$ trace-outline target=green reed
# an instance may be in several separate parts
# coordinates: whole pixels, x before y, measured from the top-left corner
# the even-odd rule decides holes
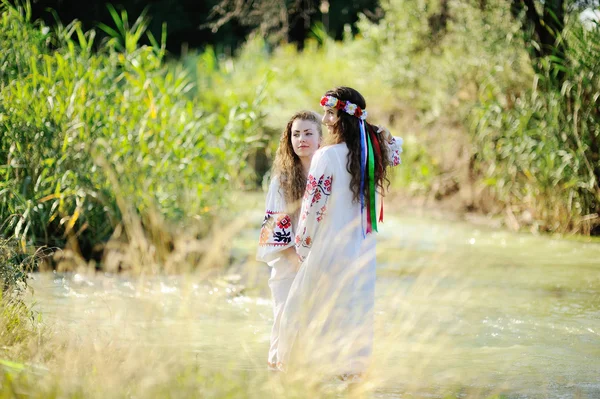
[[[0,9],[0,47],[5,49],[0,67],[0,219],[3,236],[16,238],[22,248],[31,245],[68,246],[88,256],[124,225],[124,238],[128,237],[126,214],[136,215],[144,226],[152,223],[150,213],[166,222],[206,225],[225,202],[226,194],[241,179],[248,153],[247,137],[257,134],[262,122],[260,96],[247,103],[224,97],[215,98],[196,91],[186,70],[168,67],[165,58],[165,33],[159,43],[151,37],[152,45],[140,45],[147,24],[144,14],[129,27],[127,13],[110,8],[115,27],[100,26],[114,36],[99,43],[94,30],[84,32],[77,21],[51,28],[30,20],[29,6],[16,6],[4,0]]]

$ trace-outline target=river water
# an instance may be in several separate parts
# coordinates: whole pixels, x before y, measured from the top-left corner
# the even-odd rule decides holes
[[[443,397],[447,395],[478,397],[500,394],[507,398],[600,398],[600,244],[507,232],[460,222],[408,215],[389,219],[381,228],[378,246],[378,278],[376,312],[376,335],[373,372],[377,382],[372,391],[373,398]],[[136,347],[181,354],[177,359],[202,359],[203,367],[228,368],[264,373],[272,312],[267,285],[268,269],[252,260],[257,229],[247,229],[236,236],[234,243],[234,265],[220,276],[208,278],[197,275],[130,278],[124,276],[50,273],[36,274],[30,283],[34,290],[32,298],[44,321],[55,334],[78,339],[93,346],[104,341],[113,351]]]

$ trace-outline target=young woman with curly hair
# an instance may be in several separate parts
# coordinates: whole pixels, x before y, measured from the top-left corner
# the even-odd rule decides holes
[[[277,349],[280,316],[299,263],[295,252],[293,239],[301,202],[303,196],[312,157],[321,144],[322,136],[321,120],[318,114],[308,111],[301,111],[292,116],[281,136],[272,170],[272,176],[266,202],[266,212],[261,229],[257,259],[266,263],[272,268],[269,283],[273,297],[274,322],[272,327],[268,363],[269,369],[276,369]]]
[[[329,130],[328,144],[313,155],[295,236],[295,248],[301,264],[290,290],[281,318],[277,352],[279,369],[285,370],[297,368],[323,374],[359,378],[368,368],[372,349],[375,276],[375,241],[373,232],[377,232],[377,197],[383,193],[389,184],[387,169],[400,163],[401,139],[392,137],[389,132],[367,122],[366,102],[362,95],[352,88],[339,87],[325,93],[320,102],[325,112],[322,121]],[[382,221],[383,207],[381,202],[378,221]]]

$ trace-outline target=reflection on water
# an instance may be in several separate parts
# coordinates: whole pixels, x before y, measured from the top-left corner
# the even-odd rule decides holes
[[[502,392],[510,398],[568,398],[577,397],[600,398],[600,245],[488,230],[470,225],[410,218],[390,219],[382,226],[378,251],[378,274],[375,360],[372,373],[380,377],[375,397],[390,398],[420,397],[465,389],[491,393]],[[191,276],[128,278],[122,276],[39,274],[30,282],[35,291],[33,298],[47,323],[59,334],[72,334],[76,337],[110,337],[112,345],[125,348],[131,345],[169,350],[210,360],[212,365],[264,370],[272,314],[270,301],[266,297],[267,268],[248,260],[240,270],[246,274],[242,284],[222,279],[207,281]],[[256,230],[239,235],[237,251],[250,258]]]

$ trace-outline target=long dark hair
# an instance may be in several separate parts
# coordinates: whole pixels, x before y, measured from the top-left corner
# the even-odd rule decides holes
[[[300,159],[294,151],[291,140],[292,138],[292,125],[295,120],[304,120],[312,122],[316,125],[317,132],[322,138],[322,132],[321,121],[317,113],[309,111],[300,111],[293,115],[288,122],[285,129],[280,136],[280,140],[273,166],[273,174],[279,177],[281,188],[288,207],[292,213],[298,205],[304,193],[307,179],[303,171]]]
[[[360,178],[361,146],[360,119],[347,113],[341,109],[337,109],[338,120],[333,127],[333,135],[332,140],[337,143],[345,142],[349,150],[346,168],[351,175],[350,189],[353,193],[353,198],[356,203],[360,198]],[[375,186],[381,194],[384,194],[384,181],[388,188],[390,183],[387,175],[387,166],[388,152],[387,147],[377,132],[377,127],[372,125],[365,120],[365,132],[375,139],[380,149],[380,155],[375,150]],[[366,110],[366,102],[363,96],[357,90],[347,87],[338,87],[326,92],[324,96],[333,96],[339,100],[352,102],[363,110]],[[368,185],[365,183],[364,194],[365,198],[368,198]]]

